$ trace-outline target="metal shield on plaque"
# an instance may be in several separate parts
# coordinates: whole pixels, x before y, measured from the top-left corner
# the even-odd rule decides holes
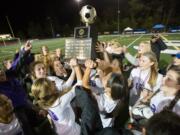
[[[74,37],[75,39],[84,38],[90,38],[90,27],[88,26],[89,27],[83,26],[85,27],[75,27],[74,32]]]

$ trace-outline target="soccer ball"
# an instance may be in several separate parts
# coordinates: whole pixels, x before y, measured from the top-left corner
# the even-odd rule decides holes
[[[87,5],[85,6],[83,6],[80,12],[81,20],[82,22],[86,24],[90,24],[94,23],[95,20],[97,15],[96,12],[95,8],[93,6]]]

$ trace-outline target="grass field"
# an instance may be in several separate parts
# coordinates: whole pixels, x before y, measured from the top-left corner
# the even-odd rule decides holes
[[[40,51],[41,46],[46,45],[49,47],[50,51],[52,51],[56,49],[56,48],[60,48],[64,49],[65,41],[66,38],[56,38],[56,39],[38,40],[34,40],[33,44],[32,42],[33,47],[32,52],[37,53],[41,52]],[[131,43],[139,37],[139,35],[128,36],[116,35],[107,35],[103,36],[99,36],[98,39],[101,41],[106,41],[115,40],[119,42],[123,45],[127,45]],[[16,50],[20,48],[22,46],[19,44],[15,45],[9,45],[5,47],[6,46],[1,46],[0,49],[0,61],[1,63],[3,59],[8,58],[12,58]],[[133,54],[137,53],[135,49],[133,49],[133,45],[134,45],[138,45],[141,41],[145,41],[150,40],[151,35],[144,35],[142,38],[133,43],[134,44],[128,49],[132,55]],[[169,40],[180,40],[180,33],[178,34],[172,34],[166,35],[168,34],[162,34]],[[161,65],[167,64],[170,60],[171,58],[169,55],[163,54],[161,56]],[[24,44],[23,42],[22,44]]]

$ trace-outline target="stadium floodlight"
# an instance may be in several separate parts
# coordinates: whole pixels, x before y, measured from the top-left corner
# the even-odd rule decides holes
[[[80,2],[82,1],[80,0],[74,0],[79,3]]]
[[[83,0],[74,0],[77,2],[78,6],[78,13],[80,10],[80,2]],[[81,21],[80,24],[81,26]]]
[[[119,0],[118,1],[118,9],[117,14],[118,14],[117,18],[118,24],[117,29],[119,35],[120,33],[120,25],[119,27],[120,21],[120,13]]]
[[[82,0],[74,0],[77,2],[78,6],[78,11],[79,9],[79,5],[81,1]]]
[[[51,32],[52,34],[53,39],[55,35],[54,33],[54,30],[51,17],[47,17],[47,20],[49,20]]]

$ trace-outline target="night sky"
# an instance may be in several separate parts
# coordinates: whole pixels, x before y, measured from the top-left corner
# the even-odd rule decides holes
[[[14,31],[26,29],[29,21],[38,21],[40,22],[47,21],[48,16],[49,17],[57,19],[60,24],[63,25],[67,24],[72,25],[76,25],[73,21],[79,19],[78,9],[78,5],[76,1],[74,0],[25,0],[23,1],[19,0],[17,1],[3,1],[6,2],[2,5],[1,3],[0,12],[0,33],[8,32],[9,28],[7,23],[6,16],[8,16],[10,22],[14,30]],[[110,6],[115,7],[117,4],[117,0],[81,0],[80,7],[89,4],[95,7],[99,15],[100,15],[102,10],[105,10],[108,5],[108,7]],[[117,6],[116,8],[113,10],[116,10]]]
[[[5,33],[10,33],[9,27],[6,18],[7,15],[11,24],[15,34],[19,31],[26,33],[29,23],[32,22],[38,23],[43,25],[44,22],[48,22],[48,17],[52,19],[53,24],[54,22],[58,23],[60,27],[64,27],[66,24],[71,27],[71,29],[79,25],[80,19],[79,13],[78,6],[77,2],[74,0],[23,0],[4,0],[2,4],[2,0],[1,0],[0,9],[0,34]],[[91,5],[95,7],[97,11],[98,18],[103,18],[104,14],[108,16],[108,20],[112,19],[117,20],[118,0],[81,0],[80,4],[80,8],[81,7],[88,4]],[[126,11],[130,10],[127,7],[128,0],[119,0],[120,2],[120,12],[121,10],[120,16],[129,17],[130,17],[130,14]],[[180,12],[180,8],[178,8],[177,8],[175,12],[177,17]],[[180,5],[180,1],[178,0],[172,0],[176,3],[177,7],[180,7],[177,5]],[[180,22],[176,20],[175,20],[175,22]],[[152,1],[150,0],[145,0],[148,1]]]

